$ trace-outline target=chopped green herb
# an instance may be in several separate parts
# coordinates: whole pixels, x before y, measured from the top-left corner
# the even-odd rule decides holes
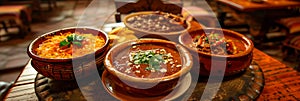
[[[141,64],[140,61],[141,60],[134,60],[134,64]]]
[[[74,36],[76,35],[72,34],[68,36],[67,35],[67,40],[70,42],[72,42],[74,38]]]
[[[161,67],[160,66],[161,63],[164,63],[168,57],[168,54],[163,54],[155,53],[155,51],[149,50],[145,51],[139,51],[135,53],[130,53],[133,54],[129,56],[131,56],[133,60],[131,61],[135,64],[147,64],[150,66],[145,69],[147,70],[160,70]],[[167,57],[167,58],[163,58],[166,57]]]
[[[75,40],[76,39],[78,41],[83,41],[84,37],[82,36],[76,36]]]
[[[196,34],[195,39],[199,39],[201,36],[202,35],[197,35]]]
[[[145,70],[151,70],[151,68],[150,67],[146,67]]]
[[[82,45],[82,43],[80,42],[75,41],[74,43],[73,41],[73,44],[81,47]]]
[[[64,40],[60,42],[60,47],[67,46],[71,45],[69,44],[71,43],[65,40]]]
[[[84,39],[85,37],[75,34],[70,34],[72,35],[67,36],[67,38],[60,42],[60,47],[66,46],[70,47],[70,44],[73,44],[80,47],[82,46],[82,43],[81,43]]]

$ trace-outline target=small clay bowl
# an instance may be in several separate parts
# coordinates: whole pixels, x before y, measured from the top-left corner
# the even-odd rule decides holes
[[[32,58],[31,63],[31,64],[36,71],[41,74],[52,79],[57,80],[72,80],[76,79],[74,73],[78,74],[78,77],[86,77],[90,75],[91,75],[90,70],[95,70],[94,65],[100,66],[103,62],[105,56],[109,48],[109,40],[108,35],[104,32],[98,29],[91,28],[85,27],[67,27],[69,28],[64,28],[52,31],[44,34],[38,37],[31,42],[27,49],[27,54]],[[86,54],[84,54],[81,56],[73,58],[45,58],[38,55],[37,54],[36,48],[38,48],[40,44],[42,44],[47,38],[55,35],[59,35],[63,33],[68,33],[66,32],[70,32],[72,33],[76,32],[88,34],[92,34],[96,36],[102,37],[105,41],[105,44],[100,48],[93,52]]]
[[[193,55],[194,60],[199,60],[200,66],[200,75],[208,76],[209,75],[223,76],[222,72],[226,76],[233,75],[239,73],[249,67],[251,63],[252,59],[252,53],[254,46],[251,40],[245,36],[237,32],[231,30],[215,28],[204,28],[206,29],[198,30],[189,33],[183,34],[179,36],[179,43],[183,45],[185,47],[192,53],[199,54],[197,55]],[[225,39],[230,39],[234,41],[236,41],[242,43],[236,47],[245,49],[243,51],[236,54],[222,55],[215,54],[211,54],[211,52],[205,52],[197,50],[193,45],[193,41],[195,37],[195,36],[210,33],[212,32],[217,33],[223,33]]]
[[[177,87],[180,83],[181,77],[183,77],[189,72],[192,67],[192,57],[188,51],[182,46],[173,42],[159,39],[145,38],[144,39],[134,40],[125,42],[117,45],[111,48],[107,54],[105,58],[104,63],[106,69],[111,76],[112,80],[116,86],[123,88],[130,93],[134,94],[136,96],[156,96],[160,95],[167,94]],[[181,69],[174,73],[169,75],[165,75],[160,77],[149,78],[147,77],[140,77],[129,75],[123,72],[118,70],[116,65],[121,65],[121,63],[116,63],[117,60],[118,62],[121,58],[125,61],[128,61],[125,59],[119,57],[128,56],[132,48],[132,46],[136,46],[137,45],[142,45],[140,46],[146,45],[146,47],[151,47],[151,49],[154,44],[155,45],[174,51],[179,54],[181,55],[177,57],[177,58],[181,60]],[[128,68],[123,65],[124,68]]]

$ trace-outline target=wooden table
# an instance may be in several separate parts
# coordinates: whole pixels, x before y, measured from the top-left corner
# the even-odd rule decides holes
[[[257,100],[295,100],[293,101],[298,100],[300,99],[300,73],[295,70],[292,68],[288,67],[279,61],[269,56],[261,51],[257,49],[254,49],[253,53],[253,60],[259,65],[263,72],[265,80],[265,85],[260,96],[259,96]],[[35,78],[37,73],[30,64],[31,63],[28,63],[14,85],[9,91],[5,99],[7,101],[29,100],[38,100],[38,99],[35,93],[34,86]]]
[[[276,9],[284,9],[288,7],[299,7],[300,5],[300,1],[294,0],[265,0],[261,3],[258,3],[252,2],[249,0],[219,0],[217,1],[223,3],[240,11],[247,12],[256,11],[254,10],[259,10]]]
[[[239,15],[240,19],[243,19],[250,27],[250,32],[252,36],[257,37],[260,39],[267,37],[265,35],[267,32],[270,26],[278,19],[284,17],[292,16],[296,13],[297,14],[299,14],[299,12],[292,12],[291,8],[292,9],[300,6],[300,1],[294,0],[263,0],[263,2],[259,3],[252,2],[249,0],[217,0],[219,4],[226,5],[221,7],[221,9],[230,9],[235,10],[235,12]]]

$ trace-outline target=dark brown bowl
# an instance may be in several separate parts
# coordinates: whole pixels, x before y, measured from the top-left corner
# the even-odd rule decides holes
[[[68,27],[70,28],[65,28],[52,31],[44,34],[40,36],[31,42],[27,49],[27,53],[32,59],[31,64],[35,69],[37,72],[47,77],[57,80],[74,80],[75,78],[74,72],[75,73],[80,75],[77,77],[85,77],[89,75],[90,75],[89,71],[94,70],[95,65],[100,66],[103,62],[103,60],[109,48],[109,40],[108,35],[104,32],[98,29],[91,28],[85,27]],[[100,36],[104,38],[105,40],[105,44],[94,52],[87,54],[74,58],[57,59],[53,58],[44,58],[37,55],[35,49],[38,48],[41,43],[45,41],[47,36],[59,35],[60,33],[73,32],[77,31],[75,32],[86,33],[90,33],[96,36]]]
[[[163,12],[153,11],[144,11],[142,12],[138,12],[132,13],[126,16],[123,21],[124,21],[125,26],[129,29],[135,32],[135,35],[139,38],[156,38],[168,40],[173,41],[177,41],[180,34],[185,33],[187,33],[191,26],[190,22],[185,19],[182,17],[172,14]],[[178,26],[180,26],[179,30],[176,31],[162,32],[155,30],[146,30],[139,27],[140,28],[138,28],[134,26],[138,24],[130,24],[128,20],[129,19],[137,16],[144,15],[149,15],[151,14],[155,14],[163,16],[169,16],[175,18],[177,18],[183,24],[178,24]],[[157,20],[157,18],[151,18],[151,20]],[[150,28],[150,26],[147,26],[147,28]]]
[[[156,96],[168,93],[169,92],[176,88],[179,83],[180,85],[180,78],[188,73],[192,67],[192,57],[188,51],[182,46],[173,42],[159,39],[155,39],[145,38],[146,39],[134,40],[130,41],[119,44],[113,47],[107,54],[104,61],[104,66],[105,64],[106,69],[111,76],[113,82],[118,86],[125,89],[130,93],[134,94],[137,96]],[[179,71],[167,76],[158,77],[152,78],[144,78],[131,76],[117,70],[115,64],[114,66],[114,62],[115,60],[120,58],[114,58],[117,56],[126,49],[127,49],[134,45],[157,45],[169,48],[170,49],[177,51],[180,55],[180,60],[182,61],[181,65],[182,65],[181,69]],[[143,88],[146,86],[152,86],[148,88]]]
[[[200,75],[207,75],[205,76],[212,75],[222,75],[222,73],[225,69],[224,75],[226,76],[235,74],[245,70],[247,68],[248,68],[252,60],[252,53],[254,46],[251,40],[245,36],[237,32],[225,29],[211,28],[206,28],[206,29],[194,31],[187,34],[183,34],[179,36],[179,42],[184,46],[192,53],[199,54],[197,55],[193,55],[194,59],[195,60],[199,60],[200,66]],[[245,49],[244,51],[236,54],[230,55],[221,55],[213,54],[201,51],[199,51],[196,49],[191,47],[193,39],[196,35],[200,35],[212,32],[212,31],[216,32],[223,33],[223,34],[225,38],[230,37],[231,37],[235,40],[240,40],[238,41],[244,44],[242,44]]]

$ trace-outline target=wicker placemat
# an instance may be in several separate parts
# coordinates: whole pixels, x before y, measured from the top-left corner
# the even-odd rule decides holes
[[[214,82],[210,84],[209,83],[209,87],[205,88],[207,86],[208,78],[209,77],[204,77],[200,76],[196,85],[195,89],[194,89],[192,94],[189,98],[189,100],[200,100],[202,97],[202,100],[224,101],[238,101],[243,100],[247,101],[254,100],[259,96],[264,86],[264,80],[263,73],[260,67],[254,62],[252,62],[252,63],[249,68],[248,68],[244,71],[238,74],[230,76],[224,77],[219,89],[218,86],[218,82]],[[204,89],[206,89],[206,94],[213,94],[213,91],[217,89],[217,94],[212,98],[214,99],[208,98],[212,96],[203,95]],[[214,77],[210,78],[214,80]]]
[[[85,100],[94,101],[98,101],[99,99],[103,100],[107,99],[108,100],[113,98],[104,90],[104,89],[101,83],[101,79],[100,78],[96,76],[83,79],[78,82],[74,81],[60,81],[51,79],[44,76],[38,73],[35,79],[35,90],[36,94],[40,101],[87,101]],[[78,83],[80,83],[80,88],[78,87]]]

